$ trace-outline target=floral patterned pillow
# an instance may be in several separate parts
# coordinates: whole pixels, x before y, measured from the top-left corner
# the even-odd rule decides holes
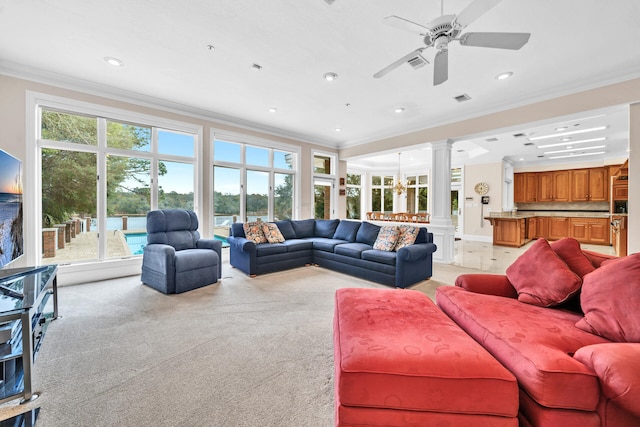
[[[257,244],[266,243],[268,242],[263,232],[262,227],[262,221],[257,221],[255,222],[249,222],[243,224],[243,228],[245,233],[245,237],[249,240]]]
[[[385,251],[393,251],[395,247],[399,237],[399,228],[396,226],[382,226],[379,232],[376,240],[373,246],[374,249]]]
[[[262,223],[262,229],[263,233],[269,243],[281,243],[285,241],[285,239],[278,227],[275,223]]]
[[[412,245],[415,241],[419,232],[419,228],[414,226],[406,225],[400,225],[399,230],[400,234],[396,245],[394,250],[397,251],[404,247]]]

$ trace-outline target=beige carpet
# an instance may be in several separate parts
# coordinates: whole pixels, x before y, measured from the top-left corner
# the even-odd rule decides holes
[[[140,283],[139,276],[59,288],[60,318],[50,325],[35,367],[35,388],[43,394],[33,403],[17,406],[16,401],[0,406],[0,420],[40,405],[37,427],[102,426],[333,426],[333,359],[332,332],[333,300],[336,289],[344,287],[387,287],[317,267],[307,267],[249,278],[227,264],[223,265],[223,279],[217,284],[184,294],[166,296]],[[451,284],[463,268],[434,264],[434,278],[412,287],[433,297],[436,286]]]

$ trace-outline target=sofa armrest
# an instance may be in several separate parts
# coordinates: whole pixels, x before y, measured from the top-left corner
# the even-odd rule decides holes
[[[256,253],[256,245],[253,241],[249,240],[244,237],[238,237],[228,236],[227,240],[231,247],[236,250],[252,253]]]
[[[221,269],[222,265],[222,258],[221,254],[222,242],[216,239],[199,239],[196,243],[196,249],[209,249],[215,251],[217,254],[219,259],[218,266],[218,277],[220,278],[222,277],[222,273]]]
[[[397,255],[397,259],[404,262],[416,262],[425,259],[437,249],[436,245],[432,243],[421,243],[417,244],[413,244],[402,248],[398,251]]]
[[[604,395],[615,404],[640,418],[640,362],[640,343],[607,343],[586,346],[581,348],[575,353],[574,358],[592,369],[598,376]]]
[[[175,270],[175,248],[169,245],[163,244],[146,244],[143,249],[143,265],[147,268],[165,274],[168,272]]]
[[[455,282],[455,286],[460,287],[466,290],[477,293],[507,297],[512,298],[517,298],[517,292],[508,279],[506,275],[490,274],[464,274],[457,277]]]

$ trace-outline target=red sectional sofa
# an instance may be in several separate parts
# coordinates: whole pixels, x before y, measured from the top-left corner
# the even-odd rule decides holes
[[[521,427],[640,427],[640,253],[621,258],[609,257],[580,249],[579,243],[573,239],[566,239],[550,244],[541,238],[507,270],[505,275],[468,274],[458,277],[455,285],[437,288],[436,300],[439,307],[467,333],[485,348],[516,377],[519,387],[519,421]]]

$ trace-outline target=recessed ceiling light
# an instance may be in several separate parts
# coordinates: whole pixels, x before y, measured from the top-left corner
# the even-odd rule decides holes
[[[269,112],[274,113],[277,111],[277,108],[273,107],[269,107],[268,110]]]
[[[572,139],[572,137],[563,137],[565,138],[561,138],[561,141],[565,142],[573,140]]]
[[[508,78],[512,76],[513,74],[513,72],[504,72],[499,74],[495,77],[495,78],[499,80],[503,80]]]
[[[328,81],[332,81],[338,78],[338,76],[336,73],[332,72],[328,72],[324,74],[324,79]]]
[[[124,62],[121,60],[117,58],[111,57],[105,57],[104,60],[109,64],[115,67],[120,67],[124,66]]]
[[[401,113],[405,111],[405,108],[401,107],[399,107],[394,110],[396,114],[397,113]]]
[[[554,129],[557,131],[564,131],[568,129],[568,127],[566,126],[561,126],[563,127],[558,127]]]
[[[550,144],[542,145],[536,147],[538,148],[548,148],[560,146],[565,146],[578,144],[582,143],[593,142],[602,141],[606,140],[606,137],[598,137],[600,138],[595,138],[580,140],[569,142],[565,142]]]
[[[524,161],[524,158],[521,157],[517,160],[520,161]]]
[[[528,138],[531,141],[544,139],[555,138],[560,136],[564,136],[578,134],[591,132],[603,130],[607,128],[607,126],[599,126],[599,127],[577,130],[573,131],[565,132],[558,134],[547,135]]]
[[[336,132],[340,132],[343,130],[340,128],[336,128],[335,130]]]

